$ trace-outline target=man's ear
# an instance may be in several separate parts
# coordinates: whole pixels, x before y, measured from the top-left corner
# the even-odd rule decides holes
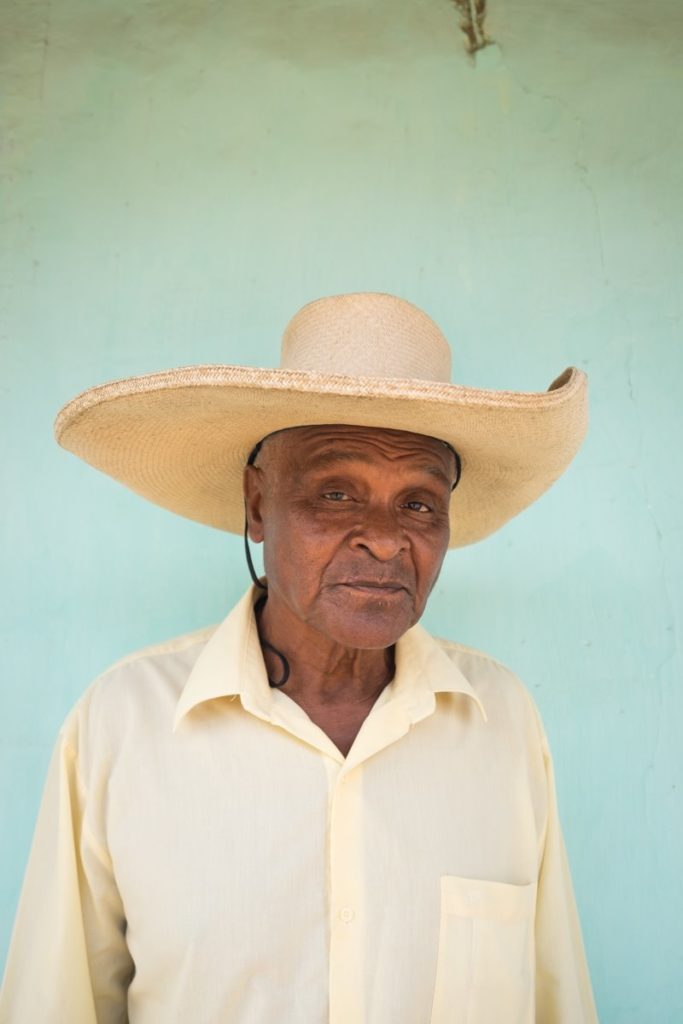
[[[263,520],[262,513],[264,484],[262,470],[252,465],[246,465],[243,474],[243,489],[245,504],[245,512],[249,539],[255,543],[260,543],[264,538]]]

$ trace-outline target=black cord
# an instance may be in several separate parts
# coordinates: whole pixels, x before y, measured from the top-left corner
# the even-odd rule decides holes
[[[279,688],[285,685],[290,676],[290,666],[288,661],[284,654],[267,641],[260,636],[260,643],[262,648],[270,651],[282,662],[282,677],[278,680],[273,680],[268,675],[268,681],[271,688]],[[254,613],[257,618],[267,600],[267,592],[259,597],[254,606]]]
[[[455,463],[456,475],[455,480],[450,491],[454,491],[460,480],[462,472],[462,467],[460,455],[458,453],[448,442],[442,441],[442,442],[452,453],[454,457]]]
[[[252,580],[256,586],[265,591],[267,591],[267,584],[258,578],[253,564],[248,539],[248,525],[245,514],[244,544],[246,559],[248,567]]]
[[[258,577],[255,570],[249,546],[248,537],[248,524],[246,510],[246,501],[245,504],[245,515],[244,542],[246,559],[250,575],[254,584],[262,590],[267,591],[267,584],[261,581]],[[259,453],[264,439],[261,439],[254,447],[248,457],[247,462],[248,467],[254,465],[255,460]]]

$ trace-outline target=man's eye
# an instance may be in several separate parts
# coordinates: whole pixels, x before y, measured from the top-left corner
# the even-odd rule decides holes
[[[433,510],[423,502],[415,500],[406,502],[403,507],[415,512],[424,513],[428,513]]]
[[[327,492],[322,495],[325,499],[336,502],[342,502],[350,500],[349,496],[345,492],[339,491],[334,491],[330,492]]]

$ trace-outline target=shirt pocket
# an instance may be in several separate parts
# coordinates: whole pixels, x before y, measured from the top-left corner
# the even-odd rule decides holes
[[[534,1024],[534,922],[536,883],[521,885],[443,875],[441,879],[440,929],[437,967],[431,1024]]]

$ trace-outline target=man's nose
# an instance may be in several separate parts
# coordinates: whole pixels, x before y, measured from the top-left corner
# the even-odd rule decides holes
[[[367,511],[362,524],[357,527],[352,536],[350,542],[352,548],[365,550],[379,561],[385,562],[393,559],[408,547],[408,540],[395,512],[389,509],[378,508]]]

